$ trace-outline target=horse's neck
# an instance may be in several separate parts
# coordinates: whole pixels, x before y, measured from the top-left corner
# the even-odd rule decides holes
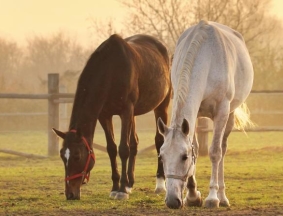
[[[81,101],[75,99],[72,112],[69,126],[69,130],[74,129],[79,129],[84,136],[87,137],[92,140],[93,138],[94,132],[101,108],[103,103],[95,103],[100,106],[98,106],[94,107],[86,103],[81,103]]]
[[[193,94],[188,95],[183,104],[178,104],[178,102],[173,100],[173,106],[171,122],[171,127],[181,127],[181,125],[183,121],[183,119],[185,119],[189,122],[190,132],[190,136],[192,137],[195,131],[196,122],[200,105],[201,103],[201,96],[197,96],[197,92],[195,95]],[[174,108],[174,106],[175,102],[176,104]]]
[[[94,136],[95,126],[96,128],[97,119],[93,121],[89,121],[84,123],[82,123],[79,121],[75,121],[71,119],[71,124],[70,122],[69,130],[76,129],[74,130],[79,130],[82,136],[84,136],[88,140],[92,142]]]
[[[209,73],[209,62],[201,65],[203,67],[199,69],[196,66],[196,70],[193,70],[191,74],[192,75],[186,85],[188,89],[185,95],[183,100],[181,100],[176,96],[173,100],[173,106],[171,124],[172,125],[180,126],[182,123],[184,118],[189,122],[190,132],[191,137],[194,133],[199,110],[202,102],[206,96],[207,86],[207,81]]]
[[[190,134],[194,132],[199,109],[203,99],[205,98],[205,93],[207,89],[207,82],[209,75],[210,65],[210,61],[208,60],[204,62],[198,63],[202,61],[201,56],[208,55],[202,50],[195,54],[198,55],[193,64],[192,70],[189,73],[185,71],[189,77],[181,77],[177,69],[171,73],[175,73],[173,75],[172,82],[174,90],[180,88],[180,83],[180,79],[186,82],[181,83],[182,87],[178,94],[174,96],[173,102],[173,106],[172,117],[172,124],[176,125],[178,126],[182,124],[184,118],[189,122],[190,130]]]

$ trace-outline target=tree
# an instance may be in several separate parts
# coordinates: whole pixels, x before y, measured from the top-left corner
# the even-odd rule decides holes
[[[28,43],[25,57],[24,62],[21,73],[30,78],[25,81],[30,83],[27,85],[33,90],[41,89],[42,91],[46,92],[46,88],[47,76],[48,73],[58,73],[62,75],[65,72],[70,70],[81,71],[89,55],[89,51],[84,50],[81,46],[76,43],[76,41],[66,36],[61,32],[60,32],[50,37],[35,36],[34,38],[28,40]],[[74,79],[78,79],[75,76]]]
[[[92,35],[95,35],[96,40],[95,42],[97,45],[98,46],[110,36],[115,33],[121,35],[122,37],[122,32],[117,29],[115,20],[111,17],[105,20],[101,20],[92,18],[88,18],[91,23],[91,25],[90,30]]]
[[[22,61],[21,59],[22,53],[22,51],[15,42],[13,42],[0,38],[0,89],[2,92],[10,89],[11,85],[12,87],[13,80],[16,76],[16,73],[20,66]]]
[[[281,41],[275,44],[273,41],[277,34],[282,35],[282,24],[268,13],[270,6],[271,0],[189,0],[185,1],[181,0],[121,0],[119,1],[129,9],[130,13],[125,22],[126,27],[130,34],[143,33],[150,34],[158,38],[166,44],[169,49],[173,54],[177,40],[183,31],[189,27],[198,23],[201,19],[218,22],[227,25],[241,33],[245,39],[249,51],[253,62],[256,76],[254,85],[254,89],[259,89],[274,88],[274,75],[279,73],[283,75],[283,64],[278,62],[275,69],[275,63],[278,59],[282,59],[282,48],[283,46]]]
[[[128,7],[130,12],[125,22],[126,29],[128,29],[130,34],[144,33],[155,36],[165,43],[171,52],[173,53],[176,42],[180,35],[185,29],[193,24],[193,9],[190,5],[191,1],[173,0],[165,1],[167,0],[139,0],[123,1],[120,2],[127,7]]]

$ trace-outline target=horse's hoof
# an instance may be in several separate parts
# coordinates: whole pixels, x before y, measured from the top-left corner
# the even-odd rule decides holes
[[[160,188],[155,188],[155,192],[156,194],[160,194],[166,192],[166,188],[161,187],[163,188],[158,187]]]
[[[126,187],[126,190],[128,194],[131,194],[132,192],[132,188],[130,187]]]
[[[184,204],[185,206],[194,207],[201,207],[202,205],[202,201],[201,194],[198,190],[197,192],[197,197],[194,199],[189,199],[187,196],[184,200]]]
[[[219,199],[206,199],[205,202],[204,206],[207,208],[218,208],[219,207],[219,203],[220,203]]]
[[[165,182],[164,178],[156,178],[156,184],[155,193],[158,194],[166,192]]]
[[[111,191],[109,197],[111,198],[115,198],[118,192],[116,191]]]
[[[115,197],[115,199],[120,200],[124,200],[129,199],[129,194],[121,192],[118,192]]]
[[[228,200],[221,200],[219,205],[222,207],[229,207],[230,205]]]

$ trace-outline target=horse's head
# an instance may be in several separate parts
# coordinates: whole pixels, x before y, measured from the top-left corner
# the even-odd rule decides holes
[[[170,128],[166,126],[160,118],[159,118],[157,123],[159,132],[164,136],[164,143],[160,149],[160,154],[159,156],[163,162],[163,166],[166,179],[166,193],[165,202],[168,207],[176,209],[183,207],[183,194],[188,178],[188,177],[192,176],[195,170],[195,155],[193,146],[188,136],[189,132],[189,126],[188,122],[185,118],[182,123],[181,128]]]
[[[86,183],[89,179],[90,172],[94,165],[95,161],[94,153],[93,152],[92,145],[90,145],[90,140],[88,140],[83,136],[81,135],[79,131],[73,130],[66,133],[57,130],[53,128],[53,131],[60,137],[64,140],[62,147],[60,151],[60,156],[64,164],[65,170],[65,193],[67,200],[80,199],[80,188],[82,184]]]

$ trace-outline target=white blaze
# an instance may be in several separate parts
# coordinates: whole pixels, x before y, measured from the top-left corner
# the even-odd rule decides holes
[[[68,161],[70,157],[70,150],[67,148],[65,152],[65,155],[64,155],[66,159],[66,166],[68,166]]]

